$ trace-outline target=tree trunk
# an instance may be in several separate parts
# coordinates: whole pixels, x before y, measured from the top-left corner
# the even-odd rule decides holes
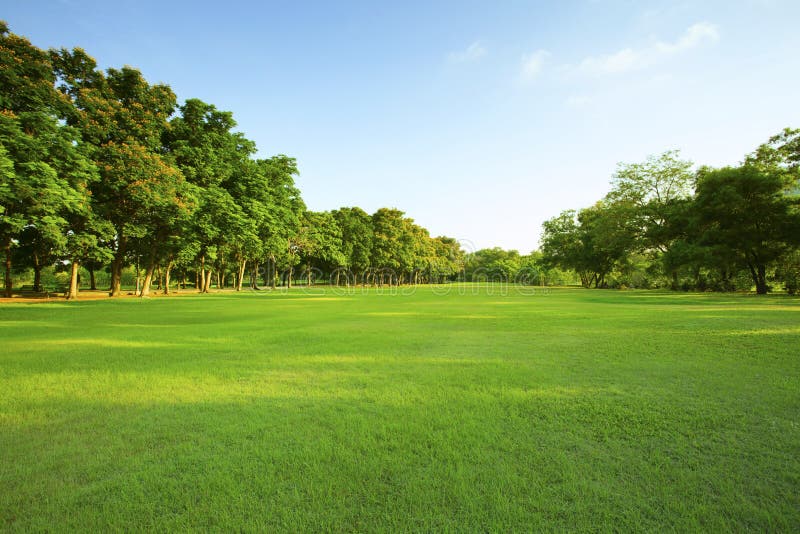
[[[41,274],[42,266],[39,260],[39,255],[34,253],[33,256],[34,280],[33,287],[34,285],[34,291],[40,293],[42,292],[41,278]]]
[[[241,291],[244,278],[247,260],[242,258],[239,268],[239,272],[236,287],[236,291]]]
[[[93,290],[97,290],[96,286],[95,271],[92,267],[87,270],[89,271],[90,279],[90,289]]]
[[[311,265],[309,262],[307,265],[307,285],[309,288],[312,284],[312,276]]]
[[[4,287],[5,285],[4,293],[6,298],[11,298],[12,294],[12,289],[11,269],[12,265],[11,256],[11,241],[9,237],[6,242],[4,247],[5,253],[5,272]]]
[[[116,252],[111,264],[111,285],[110,296],[115,297],[119,296],[121,293],[121,280],[122,272],[126,250],[127,240],[124,236],[120,236]]]
[[[197,273],[198,279],[197,287],[200,293],[205,292],[205,285],[206,281],[205,270],[205,259],[204,254],[201,258],[200,268],[198,274]]]
[[[679,286],[678,281],[678,274],[677,270],[673,270],[671,274],[672,274],[671,290],[676,291],[677,291]]]
[[[79,263],[77,260],[73,260],[71,267],[70,281],[68,290],[66,295],[66,299],[76,299],[78,296],[78,283]]]
[[[151,259],[148,263],[146,270],[144,279],[139,296],[142,297],[149,297],[150,293],[150,288],[152,280],[156,265],[155,259]]]
[[[165,267],[164,272],[164,278],[163,295],[169,295],[170,274],[173,264],[173,260],[169,259]]]
[[[756,264],[755,266],[748,264],[752,276],[756,286],[756,293],[760,295],[765,295],[768,291],[766,280],[766,266],[763,264]]]
[[[270,285],[271,289],[276,289],[277,275],[277,265],[276,260],[273,255],[270,259],[270,264],[268,269],[271,276],[271,280]]]
[[[121,293],[121,278],[122,262],[122,258],[115,256],[111,264],[111,284],[110,297],[118,297]]]
[[[290,265],[288,270],[287,277],[287,289],[291,289],[292,278],[293,270],[293,266]]]
[[[209,291],[211,283],[213,271],[212,269],[209,269],[206,274],[206,280],[205,278],[203,293],[209,293]]]
[[[585,288],[587,288],[589,283],[586,273],[580,271],[579,276],[581,281],[581,285]]]

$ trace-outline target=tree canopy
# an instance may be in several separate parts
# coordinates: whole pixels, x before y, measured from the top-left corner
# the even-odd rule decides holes
[[[15,271],[32,270],[34,290],[42,291],[41,272],[48,268],[69,272],[68,297],[77,297],[81,267],[88,269],[94,287],[94,272],[107,268],[111,296],[123,293],[123,272],[135,265],[139,295],[147,297],[154,282],[167,294],[172,283],[206,292],[214,286],[241,289],[248,274],[251,288],[326,279],[335,284],[375,284],[436,283],[450,280],[497,281],[541,284],[579,282],[586,287],[669,287],[673,289],[751,289],[765,294],[778,282],[791,293],[800,289],[800,129],[784,129],[746,156],[738,167],[696,169],[674,149],[636,163],[619,164],[606,197],[583,209],[563,211],[543,224],[539,250],[525,256],[516,251],[491,248],[466,254],[455,239],[433,235],[396,207],[381,207],[371,214],[355,206],[328,211],[309,211],[295,182],[300,167],[294,158],[281,154],[261,159],[255,143],[238,130],[233,113],[193,97],[180,104],[169,85],[151,83],[134,67],[99,69],[95,60],[81,48],[41,50],[0,22],[0,246],[4,260],[4,295],[11,296]]]
[[[294,181],[299,172],[296,160],[284,154],[258,160],[255,143],[238,130],[232,113],[192,97],[180,105],[168,84],[150,84],[138,70],[130,66],[100,70],[92,57],[80,48],[44,51],[0,25],[0,241],[5,257],[5,294],[11,296],[13,268],[33,267],[37,279],[42,266],[70,267],[69,297],[77,296],[79,267],[84,262],[94,270],[107,263],[111,276],[110,295],[121,295],[123,269],[132,264],[145,269],[139,294],[146,296],[155,277],[168,293],[171,271],[178,270],[181,285],[193,273],[197,290],[206,293],[213,284],[241,289],[249,265],[251,286],[256,287],[259,277],[274,287],[280,277],[288,286],[301,269],[311,282],[313,272],[349,271],[344,282],[399,283],[454,276],[459,268],[455,240],[443,237],[433,238],[398,209],[380,208],[373,216],[354,206],[328,212],[309,212]],[[438,277],[418,275],[435,267]]]

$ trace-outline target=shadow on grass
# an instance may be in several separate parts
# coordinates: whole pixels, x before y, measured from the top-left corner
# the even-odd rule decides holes
[[[94,401],[64,397],[15,404],[21,420],[3,424],[0,446],[5,456],[0,471],[0,525],[13,529],[98,529],[347,530],[521,530],[543,528],[711,530],[768,527],[791,530],[797,524],[795,488],[797,464],[780,465],[792,451],[787,442],[763,436],[743,441],[737,421],[715,421],[701,404],[688,403],[680,410],[619,397],[610,391],[564,390],[541,395],[464,392],[429,397],[401,405],[328,395],[323,398],[292,396],[182,402],[160,399],[155,402]]]

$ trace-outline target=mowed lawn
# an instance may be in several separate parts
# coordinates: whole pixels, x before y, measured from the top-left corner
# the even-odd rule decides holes
[[[413,294],[266,292],[0,306],[0,530],[51,530],[440,531],[610,530],[800,530],[800,302],[799,298],[569,290],[522,294],[512,288],[443,291],[421,286]]]

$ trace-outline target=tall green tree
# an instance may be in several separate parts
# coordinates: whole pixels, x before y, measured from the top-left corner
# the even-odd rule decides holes
[[[291,284],[291,271],[299,260],[296,253],[301,220],[307,209],[293,178],[299,174],[296,159],[284,155],[278,155],[271,158],[257,160],[260,171],[266,178],[269,194],[268,211],[267,216],[257,230],[262,248],[262,254],[266,256],[267,264],[265,271],[265,279],[274,289],[280,268],[285,268],[289,275],[287,279]]]
[[[577,212],[566,211],[544,223],[541,244],[542,260],[545,266],[573,270],[579,275],[583,287],[604,287],[607,281],[607,277],[627,256],[633,248],[635,238],[626,209],[617,204],[608,204],[599,201],[596,205]]]
[[[300,253],[306,265],[306,275],[309,286],[313,276],[312,269],[315,265],[330,272],[346,265],[347,260],[342,250],[342,232],[336,220],[330,212],[317,212],[309,211],[304,216],[302,227],[302,236]]]
[[[398,209],[380,208],[372,216],[372,226],[374,231],[371,263],[375,272],[372,277],[377,276],[378,284],[399,282],[401,273],[413,264],[413,237],[409,232],[404,219],[404,213]]]
[[[630,220],[625,225],[631,230],[635,249],[650,256],[653,261],[663,264],[662,257],[668,251],[675,238],[670,222],[676,205],[691,196],[694,174],[690,171],[693,165],[691,161],[681,159],[678,151],[667,151],[658,156],[651,156],[645,162],[630,164],[620,164],[612,180],[612,189],[605,198],[606,205],[613,205],[617,217],[626,217]],[[673,287],[677,284],[677,271],[672,270],[671,274]]]
[[[458,241],[454,238],[443,236],[439,236],[432,239],[432,243],[434,248],[435,262],[432,266],[429,280],[435,283],[439,283],[447,279],[451,279],[463,271],[465,264],[465,255]]]
[[[336,220],[342,232],[342,252],[346,260],[347,267],[351,270],[354,282],[360,281],[365,282],[365,275],[371,265],[371,259],[373,240],[372,220],[369,214],[357,207],[343,207],[338,210],[333,211],[332,215]]]
[[[165,148],[171,159],[193,187],[198,200],[198,212],[194,216],[195,225],[187,229],[198,241],[191,247],[197,249],[199,264],[199,290],[206,293],[209,289],[215,264],[218,272],[223,269],[227,252],[233,252],[236,256],[236,262],[241,271],[244,267],[244,250],[252,248],[254,222],[248,220],[240,199],[234,197],[245,195],[247,188],[242,186],[250,176],[249,158],[255,151],[255,145],[240,133],[232,131],[236,124],[231,112],[218,110],[215,106],[196,99],[188,99],[179,109],[180,113],[172,119],[163,136]]]
[[[789,252],[793,246],[800,245],[800,197],[786,195],[786,175],[766,172],[757,166],[746,164],[739,167],[728,167],[720,169],[702,169],[698,173],[695,205],[700,232],[699,243],[729,253],[750,272],[758,294],[766,294],[769,289],[767,281],[767,268]]]
[[[495,247],[490,249],[481,249],[469,255],[467,263],[466,275],[468,280],[477,281],[482,281],[509,282],[513,281],[516,277],[521,265],[521,258],[519,252],[515,250],[505,250],[499,247]]]
[[[54,88],[55,79],[49,54],[31,45],[28,40],[9,32],[5,23],[0,23],[0,244],[5,256],[5,296],[11,296],[12,247],[19,243],[24,230],[32,254],[41,259],[57,255],[64,247],[68,230],[67,214],[79,210],[84,197],[81,188],[90,178],[94,170],[83,157],[80,146],[76,144],[75,131],[59,122],[68,104]],[[35,261],[37,272],[41,267],[41,261]]]
[[[168,213],[185,211],[192,203],[181,172],[165,158],[162,137],[167,126],[167,120],[176,107],[175,95],[168,86],[161,84],[150,85],[138,70],[128,67],[109,69],[104,73],[96,69],[96,62],[81,49],[50,51],[61,92],[71,100],[73,110],[68,117],[68,123],[79,128],[83,139],[91,148],[91,156],[100,171],[100,179],[91,187],[97,214],[112,223],[115,229],[115,238],[111,243],[113,256],[111,296],[118,296],[121,292],[121,275],[130,247],[146,242],[154,251],[165,237],[163,229]]]

